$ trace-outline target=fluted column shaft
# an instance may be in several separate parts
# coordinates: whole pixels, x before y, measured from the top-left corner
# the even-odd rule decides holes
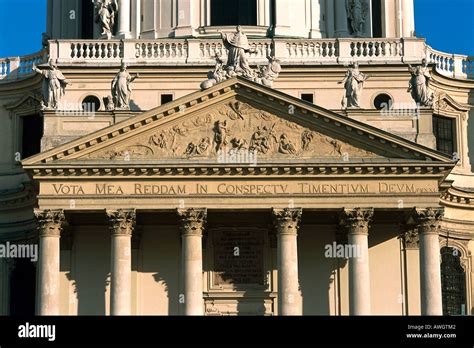
[[[418,225],[420,244],[420,269],[421,315],[442,315],[442,299],[441,278],[440,255],[439,233],[440,229],[440,223],[443,216],[443,208],[429,208],[427,209],[416,209],[414,213],[415,219]]]
[[[39,279],[38,284],[38,305],[37,309],[38,315],[59,315],[59,298],[60,276],[60,237],[62,229],[65,223],[65,216],[63,210],[35,210],[35,216],[37,220],[39,228],[39,246],[38,275]]]
[[[107,210],[106,212],[108,219],[111,236],[111,302],[110,315],[131,315],[131,238],[135,227],[136,215],[135,210]]]
[[[178,215],[182,240],[183,265],[184,291],[184,315],[204,315],[203,288],[202,241],[202,237],[207,215],[206,209],[178,209]]]
[[[302,305],[300,297],[298,265],[297,238],[297,234],[301,219],[302,209],[293,209],[287,208],[285,209],[274,209],[273,212],[274,223],[277,235],[278,279],[278,310],[280,315],[302,315]]]
[[[341,219],[341,223],[345,226],[348,236],[348,245],[353,248],[350,250],[355,250],[357,254],[349,256],[349,307],[350,315],[371,315],[370,290],[370,275],[369,264],[368,243],[369,227],[374,212],[372,208],[358,208],[356,209],[345,209],[342,214]]]

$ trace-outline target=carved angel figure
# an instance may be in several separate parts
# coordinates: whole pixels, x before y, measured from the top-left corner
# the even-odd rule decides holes
[[[61,72],[56,65],[51,59],[47,65],[41,66],[43,68],[40,70],[34,65],[32,69],[36,72],[44,76],[43,87],[43,106],[46,108],[57,109],[65,92],[65,87],[71,83],[67,80]]]
[[[354,36],[359,37],[363,35],[367,15],[368,11],[368,5],[365,0],[346,0],[346,8],[348,17],[350,21],[352,32]]]
[[[100,25],[102,31],[100,39],[104,38],[111,39],[112,35],[113,28],[115,24],[115,18],[117,14],[118,10],[118,5],[116,0],[96,0],[95,3],[96,12],[95,21],[97,23]]]
[[[412,97],[415,101],[415,102],[421,106],[432,106],[433,95],[429,92],[429,85],[431,77],[426,58],[422,60],[422,65],[415,67],[409,66],[409,70],[412,76],[410,80],[409,85],[408,92],[410,92]]]

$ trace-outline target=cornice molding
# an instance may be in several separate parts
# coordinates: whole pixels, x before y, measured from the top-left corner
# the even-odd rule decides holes
[[[110,164],[85,165],[80,163],[72,165],[66,165],[59,163],[46,166],[33,166],[29,168],[35,178],[46,177],[50,178],[89,177],[152,177],[175,176],[193,176],[197,175],[210,176],[223,176],[227,175],[240,176],[252,175],[257,176],[292,176],[296,175],[313,176],[333,175],[368,176],[408,176],[412,177],[418,175],[424,178],[428,175],[432,175],[440,180],[449,174],[452,167],[438,163],[422,164],[389,163],[383,164],[342,164],[338,163],[323,165],[311,163],[263,164],[255,166],[245,165],[214,165],[197,163],[193,165],[174,164],[161,166],[123,161]]]

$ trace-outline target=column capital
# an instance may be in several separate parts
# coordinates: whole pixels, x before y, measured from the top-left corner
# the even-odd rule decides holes
[[[414,208],[413,213],[412,211],[413,217],[419,229],[419,233],[423,234],[427,234],[431,233],[435,234],[439,234],[441,225],[441,221],[444,215],[444,208],[440,207],[434,208],[426,208],[422,209]]]
[[[60,237],[61,233],[66,222],[64,210],[60,209],[56,210],[47,210],[35,209],[34,212],[35,217],[38,223],[39,235],[41,237]]]
[[[276,227],[277,234],[281,235],[286,234],[293,235],[297,235],[298,230],[300,222],[301,222],[302,210],[301,208],[285,208],[283,209],[273,209],[272,213],[275,229]]]
[[[403,231],[402,232],[402,236],[404,243],[406,249],[418,249],[419,247],[419,234],[418,227],[414,225],[403,225],[402,227]]]
[[[117,210],[106,210],[106,214],[108,219],[109,229],[112,235],[116,235],[131,236],[134,230],[136,221],[136,209],[119,209]]]
[[[207,219],[207,209],[203,208],[192,208],[188,209],[177,209],[177,213],[179,221],[179,225],[180,229],[182,235],[197,235],[201,236]]]
[[[344,209],[340,214],[340,225],[344,226],[347,230],[347,234],[359,234],[368,235],[368,231],[373,217],[374,212],[374,208],[356,208],[354,209]]]

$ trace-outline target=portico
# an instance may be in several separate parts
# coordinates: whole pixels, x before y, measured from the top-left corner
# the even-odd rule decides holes
[[[314,295],[327,284],[328,312],[336,314],[374,315],[371,283],[383,288],[378,264],[371,263],[370,257],[384,242],[397,243],[403,234],[398,225],[405,221],[420,233],[421,314],[441,314],[441,284],[439,264],[439,194],[446,189],[445,179],[454,165],[450,158],[435,151],[332,112],[237,77],[162,106],[28,159],[23,165],[38,186],[40,252],[39,315],[62,314],[60,294],[55,290],[76,281],[73,268],[86,263],[77,255],[68,271],[59,267],[61,259],[60,233],[66,222],[72,231],[76,254],[86,247],[98,251],[97,263],[104,274],[94,280],[105,283],[105,311],[113,315],[148,314],[140,299],[154,301],[145,284],[152,279],[161,286],[169,301],[168,307],[184,315],[232,315],[237,314],[290,315],[311,314],[311,308],[319,308]],[[256,164],[219,163],[215,150],[223,145],[238,144],[257,154]],[[343,243],[356,246],[361,254],[356,258],[325,260],[323,246],[342,236]],[[103,255],[110,255],[110,265],[100,264]],[[226,132],[215,136],[219,125],[225,124]],[[80,303],[66,310],[80,313]],[[67,271],[71,279],[61,278],[60,273]],[[160,253],[168,255],[167,264],[160,258]],[[320,268],[312,274],[312,264]]]

